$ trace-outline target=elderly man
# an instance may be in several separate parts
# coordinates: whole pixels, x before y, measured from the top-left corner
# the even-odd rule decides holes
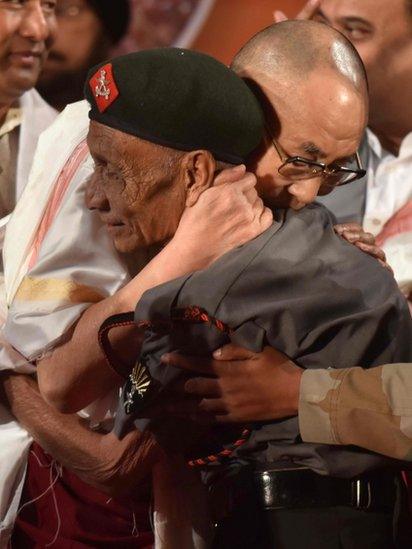
[[[262,117],[257,101],[245,84],[228,69],[211,58],[182,50],[163,50],[119,59],[117,67],[121,75],[114,81],[110,64],[99,70],[91,85],[100,103],[101,113],[114,104],[121,110],[117,120],[130,130],[130,124],[138,125],[133,119],[136,94],[140,92],[141,78],[152,77],[153,91],[145,93],[145,111],[151,110],[151,118],[146,118],[147,130],[152,128],[153,136],[173,144],[173,140],[190,149],[196,145],[211,148],[218,159],[209,174],[212,179],[225,165],[225,161],[238,164],[260,141],[262,129]],[[218,193],[211,193],[211,203],[206,197],[186,215],[183,225],[198,223],[187,232],[180,224],[178,234],[157,256],[154,264],[136,277],[131,288],[127,288],[135,301],[135,295],[153,284],[206,265],[226,249],[258,234],[270,224],[272,217],[269,211],[265,211],[253,188],[254,178],[250,177],[225,191],[222,175],[215,180],[222,185]],[[80,204],[77,212],[84,232],[81,236],[90,238],[89,246],[82,242],[78,263],[70,281],[60,278],[67,268],[62,264],[62,271],[56,278],[42,281],[42,290],[37,294],[33,283],[28,293],[24,283],[36,282],[36,268],[40,262],[36,256],[40,244],[35,236],[32,250],[22,263],[31,263],[31,276],[24,281],[16,298],[16,309],[28,303],[33,311],[33,300],[39,299],[37,311],[47,310],[52,313],[54,304],[58,303],[49,323],[45,321],[37,325],[37,336],[29,338],[29,346],[42,345],[42,341],[49,341],[52,333],[61,337],[69,320],[63,316],[68,303],[78,316],[79,297],[84,310],[87,306],[87,300],[102,300],[103,296],[80,282],[100,278],[98,290],[112,293],[125,283],[125,275],[121,273],[123,266],[113,249],[108,245],[106,231],[94,216],[87,211],[87,220],[82,219],[84,195],[80,186]],[[77,479],[69,475],[56,487],[59,504],[64,504],[67,513],[73,515],[73,520],[65,520],[58,534],[60,540],[88,539],[91,545],[95,535],[101,536],[106,547],[111,539],[125,547],[148,543],[151,537],[147,521],[145,489],[140,490],[131,512],[128,501],[114,503],[109,507],[101,493],[86,487]],[[45,430],[58,444],[46,442],[40,432],[36,431],[44,447],[61,462],[70,466],[81,475],[85,465],[94,478],[84,475],[96,486],[107,485],[107,472],[116,484],[117,478],[106,470],[106,451],[110,451],[109,460],[113,459],[112,449],[123,452],[124,446],[84,428],[77,418],[57,418],[55,413],[43,404],[37,411],[36,426],[40,429],[48,424]],[[58,196],[66,193],[76,204],[76,187],[87,172],[88,166],[84,164],[86,148],[80,139],[80,146],[57,178]],[[21,517],[12,542],[27,546],[36,542],[44,544],[53,537],[48,524],[36,529],[37,523],[29,525],[32,519],[29,509],[29,515]],[[177,153],[167,146],[157,148],[157,171],[153,168],[142,176],[142,181],[157,181],[161,173],[165,183],[171,172],[171,161]],[[218,242],[194,254],[189,242],[192,235],[203,241],[207,236],[204,228],[205,210],[211,207],[214,212],[206,214],[215,229]],[[33,414],[33,407],[23,406],[21,413],[17,412],[22,390],[13,391],[13,380],[8,379],[5,384],[13,410],[23,423]],[[187,112],[187,106],[192,100],[197,100],[196,129],[188,119],[178,128],[172,128],[171,123],[177,114]],[[88,516],[96,516],[95,528],[89,527],[87,533],[77,517],[82,516],[81,505],[86,493],[89,503]],[[134,156],[129,155],[130,143],[122,139],[116,145],[120,158],[130,166],[134,167]],[[134,484],[139,484],[139,477],[148,478],[154,457],[149,454],[140,464],[140,473],[134,471]],[[33,472],[31,467],[25,494],[31,500],[30,491],[44,481],[41,469]],[[128,251],[132,271],[136,271],[138,256],[131,255],[134,240],[140,233],[133,226],[130,235],[132,246],[124,245],[122,249]],[[39,233],[44,236],[54,218],[56,210],[46,208],[45,215],[40,221]],[[115,300],[103,301],[100,305],[104,312],[106,307],[121,306],[126,295],[120,293]],[[174,103],[169,102],[169,86],[173,83],[180,87],[179,100]],[[138,219],[144,235],[150,227],[150,219],[141,214]],[[133,508],[141,535],[137,543],[132,531]],[[71,142],[57,138],[56,130],[52,127],[53,141],[61,142],[61,148],[70,150]],[[77,126],[76,107],[69,110],[69,120],[62,120]],[[96,517],[111,512],[112,521],[106,526]],[[65,487],[69,482],[71,492],[79,493],[78,501],[74,505]],[[159,226],[168,230],[167,215],[158,217]],[[242,225],[242,214],[247,211],[247,227],[237,229],[236,225]],[[39,151],[39,163],[42,170],[44,165],[42,145]],[[54,267],[58,269],[60,256],[54,255]],[[20,205],[13,221],[23,215]],[[58,228],[60,250],[65,246]],[[25,235],[21,235],[20,247],[25,249]],[[234,170],[237,180],[242,174],[242,168]],[[29,379],[17,376],[14,380],[25,381],[30,384]],[[59,131],[66,132],[68,127],[64,122]],[[129,180],[129,201],[132,197],[130,186],[135,180]],[[57,198],[52,193],[51,202],[55,207]],[[91,251],[96,244],[102,246],[102,250]],[[59,204],[60,214],[64,215],[64,205]],[[68,181],[78,170],[77,174],[67,188]],[[40,301],[46,294],[48,298],[43,305]],[[223,204],[215,199],[227,197]],[[207,152],[208,161],[212,162],[212,154]],[[70,240],[71,236],[63,227],[63,239],[65,232]],[[48,457],[40,455],[41,463]],[[137,75],[130,81],[130,73]],[[44,243],[56,247],[46,239]],[[95,159],[98,169],[103,168]],[[146,186],[142,184],[141,191],[146,190]],[[224,135],[219,137],[223,126]],[[158,70],[151,72],[154,65]],[[219,117],[213,116],[219,110]],[[94,391],[93,382],[89,388]],[[29,183],[28,194],[32,191]],[[152,225],[157,221],[153,216]]]
[[[29,0],[25,2],[0,2],[0,35],[2,42],[0,57],[1,64],[0,73],[0,234],[1,249],[3,244],[5,226],[13,209],[27,182],[39,134],[55,119],[56,112],[46,104],[34,89],[52,42],[56,28],[55,1]]]
[[[61,346],[60,352],[55,351],[52,355],[51,360],[45,360],[41,369],[43,371],[42,376],[43,389],[48,398],[59,404],[63,409],[70,410],[82,405],[81,400],[85,403],[98,396],[104,390],[113,383],[113,375],[102,363],[99,349],[97,348],[97,355],[94,355],[96,348],[92,339],[86,335],[87,330],[91,330],[94,334],[100,313],[102,319],[108,314],[115,311],[113,299],[111,307],[104,309],[105,305],[98,307],[92,307],[84,316],[74,334],[69,344]],[[160,238],[164,232],[171,229],[156,223],[155,227],[159,227],[159,232],[154,234],[147,231],[147,227],[142,211],[136,219],[140,219],[139,223],[144,229],[139,237],[139,231],[136,236],[131,229],[137,226],[132,223],[126,222],[125,213],[118,209],[112,213],[117,213],[111,219],[108,213],[104,213],[107,209],[107,200],[98,185],[95,189],[96,180],[90,187],[90,195],[91,205],[102,210],[102,215],[108,222],[119,246],[127,246],[140,243],[149,237],[154,238]],[[35,417],[30,417],[25,411],[21,399],[19,404],[19,400],[24,394],[21,385],[18,397],[14,392],[13,409],[17,416],[24,417],[24,422],[38,438],[46,448],[54,448],[52,453],[65,463],[69,464],[67,453],[67,449],[64,453],[64,444],[59,447],[58,438],[58,434],[56,431],[44,429],[44,420],[39,426],[32,423],[37,421]],[[361,67],[356,58],[349,55],[355,72],[353,79],[347,77],[347,72],[345,72],[347,80],[343,77],[341,83],[343,87],[336,83],[337,96],[341,106],[351,106],[356,109],[361,113],[364,108],[364,97],[361,92],[362,86],[362,72]],[[291,193],[286,193],[285,188],[280,194],[282,199],[288,201],[295,199],[294,204],[297,208],[305,204],[308,200],[308,196],[316,194],[316,190],[320,185],[320,171],[317,171],[317,176],[315,181],[309,181],[300,179],[279,179],[275,180],[275,185],[279,187],[289,185]],[[98,369],[93,372],[83,372],[79,370],[74,374],[77,378],[79,384],[86,380],[87,390],[87,394],[72,389],[70,368],[65,366],[69,364],[68,358],[73,356],[73,349],[78,349],[81,348],[87,349],[90,353],[88,357],[93,366]],[[346,145],[341,147],[336,150],[336,142],[337,136],[333,136],[329,135],[330,140],[324,137],[320,148],[329,150],[328,160],[330,161],[335,158],[344,157],[351,154],[355,151],[358,138],[362,130],[362,122],[356,121],[356,131],[353,126],[353,119],[351,119],[350,129],[348,126],[348,133],[351,137]],[[360,169],[350,171],[344,166],[338,170],[336,166],[329,166],[327,171],[333,173],[339,170],[340,174],[338,177],[326,178],[323,189],[331,187],[331,181],[334,183],[342,181],[342,175],[347,176],[349,171],[352,176],[360,174]],[[98,98],[111,95],[107,93],[107,83],[106,76],[99,73],[96,76],[99,81],[93,81],[93,90],[99,90],[103,95],[99,94]],[[110,166],[103,160],[99,160],[98,165],[103,172],[105,178],[114,174],[122,167]],[[73,466],[77,471],[81,473],[86,477],[91,475],[94,467],[97,477],[94,481],[97,485],[99,474],[96,470],[95,463],[92,459],[92,464],[85,473],[85,463],[83,460],[82,465]],[[53,367],[53,360],[57,364],[62,367],[62,377],[59,379],[48,374],[48,366],[51,375]],[[316,165],[318,170],[324,170],[325,166],[315,160],[310,158],[305,160],[312,166]],[[266,139],[267,144],[266,149],[269,157],[276,158],[269,148],[271,147],[270,140]],[[306,139],[299,144],[299,148],[305,146],[309,142],[307,136],[301,135]],[[192,190],[192,196],[196,196],[199,191],[194,184]],[[78,346],[83,336],[87,342],[87,346]],[[111,201],[113,205],[117,203],[120,207],[118,200],[114,194]],[[333,58],[339,69],[339,55]],[[131,298],[136,297],[136,291],[135,294],[128,295],[128,302],[130,305]],[[44,417],[53,418],[53,414],[49,411]],[[336,34],[330,34],[329,39],[336,39]],[[102,145],[107,137],[98,135],[102,140]],[[89,322],[97,312],[93,324]],[[111,192],[116,192],[116,187],[111,187]],[[319,34],[319,27],[316,25],[316,33]],[[100,478],[100,482],[104,482],[104,475]],[[287,109],[285,109],[283,116],[287,116]],[[111,151],[105,147],[105,154]],[[285,43],[290,49],[290,41]],[[195,172],[201,175],[202,169]],[[110,105],[107,110],[110,115],[110,109],[112,105]],[[288,56],[294,51],[289,49]],[[333,128],[329,127],[328,132],[333,131]],[[280,167],[280,163],[277,159],[277,167]],[[100,158],[98,150],[95,155]],[[325,65],[329,67],[329,59]],[[122,466],[121,470],[126,473],[125,469]],[[134,213],[127,210],[129,215]],[[266,176],[262,181],[268,180]],[[302,189],[303,195],[298,191]],[[97,361],[92,357],[97,356]],[[345,115],[344,120],[349,119]],[[71,366],[74,363],[70,359]],[[259,152],[260,156],[262,156],[262,151]],[[22,380],[23,386],[26,381]],[[122,293],[124,299],[126,294]],[[323,40],[326,35],[322,35]],[[103,99],[98,99],[104,103]],[[305,123],[310,123],[308,119]],[[114,101],[113,106],[117,105]],[[347,53],[352,50],[346,50]],[[306,193],[309,189],[309,195]],[[125,196],[130,195],[127,192]],[[315,84],[311,81],[311,85]],[[308,134],[312,132],[307,131]],[[344,91],[344,93],[338,93]]]
[[[90,67],[108,58],[110,53],[126,34],[130,19],[130,11],[129,0],[117,0],[114,4],[113,0],[56,0],[56,14],[59,31],[41,75],[37,88],[41,95],[57,110],[61,110],[68,104],[83,99],[83,92],[84,82]]]
[[[259,33],[239,54],[233,66],[257,86],[267,113],[273,104],[280,123],[275,127],[268,122],[266,141],[253,155],[260,193],[268,204],[292,206],[284,219],[275,211],[275,224],[259,238],[219,260],[207,269],[145,293],[136,310],[136,321],[149,329],[138,361],[124,389],[123,404],[117,417],[119,434],[126,432],[132,420],[141,431],[148,423],[142,420],[147,403],[153,403],[158,388],[168,384],[178,374],[158,364],[163,353],[174,349],[203,356],[229,339],[256,351],[265,345],[276,345],[306,368],[320,368],[325,361],[337,368],[347,366],[339,351],[346,344],[356,365],[362,358],[366,367],[382,364],[390,355],[410,361],[412,328],[407,307],[390,276],[378,265],[335,237],[322,207],[303,207],[322,189],[363,172],[328,162],[331,148],[342,159],[352,154],[363,129],[358,125],[354,135],[355,120],[366,122],[366,86],[362,68],[350,46],[343,39],[315,24],[284,23]],[[232,460],[227,460],[229,449],[193,462],[215,464],[225,455],[226,465],[210,483],[212,492],[222,490],[229,508],[220,520],[215,541],[216,547],[296,547],[301,543],[301,532],[305,530],[305,547],[393,547],[391,502],[397,500],[394,474],[382,468],[387,464],[382,457],[357,450],[305,444],[300,441],[297,422],[293,419],[276,422],[255,415],[249,440],[232,448]],[[319,79],[330,82],[326,93],[342,98],[342,106],[347,108],[346,125],[333,119],[333,113],[316,107],[323,96],[308,93],[319,88]],[[117,210],[118,198],[114,187],[99,185],[92,205],[99,208],[102,217]],[[203,385],[207,397],[199,410],[219,416],[225,415],[225,403],[219,396],[218,382]],[[294,109],[284,98],[292,78],[297,78],[302,92],[314,100],[303,105],[298,91]],[[295,184],[284,188],[273,184],[273,167]],[[151,425],[160,439],[169,438],[174,424],[168,424],[169,432],[156,422]],[[276,90],[266,75],[269,66],[280,80]],[[117,363],[105,341],[106,324],[101,336],[113,368]],[[186,389],[196,392],[196,382],[187,381]],[[232,364],[233,386],[237,383],[236,367]],[[120,245],[120,234],[128,234],[123,226],[116,235]],[[321,50],[318,46],[322,39],[330,46]],[[249,464],[237,474],[239,463]],[[318,116],[311,134],[314,111]],[[113,327],[125,320],[114,318]],[[254,379],[253,365],[247,374]],[[379,475],[369,472],[380,467]],[[323,173],[324,180],[312,175]],[[365,506],[368,513],[358,512]]]

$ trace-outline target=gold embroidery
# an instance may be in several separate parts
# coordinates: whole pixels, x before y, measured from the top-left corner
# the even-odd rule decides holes
[[[25,277],[20,285],[15,297],[16,301],[59,301],[73,303],[97,303],[105,297],[91,287],[85,285],[79,284],[72,280],[52,278],[48,279],[41,279],[30,277]]]

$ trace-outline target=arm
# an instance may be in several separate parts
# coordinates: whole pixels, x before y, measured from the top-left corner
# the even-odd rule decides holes
[[[164,411],[203,420],[205,416],[220,423],[233,422],[248,422],[277,419],[298,414],[302,439],[307,442],[315,442],[327,444],[356,445],[398,459],[412,461],[412,364],[392,364],[365,370],[361,368],[302,370],[281,353],[267,346],[262,353],[253,353],[230,344],[214,353],[214,358],[207,360],[196,357],[185,357],[174,353],[164,356],[164,362],[193,373],[214,375],[214,378],[199,376],[186,381],[184,388],[185,393],[197,399],[168,405]]]
[[[391,364],[370,369],[354,368],[339,370],[316,370],[306,371],[303,375],[300,389],[299,420],[303,440],[328,444],[355,445],[402,460],[412,460],[412,364]]]
[[[106,435],[91,431],[77,415],[67,415],[61,414],[45,403],[38,391],[37,384],[28,375],[2,374],[0,380],[4,393],[0,398],[8,403],[13,414],[39,444],[60,463],[77,474],[81,479],[99,489],[114,495],[135,489],[138,484],[150,477],[152,467],[161,458],[161,451],[149,434],[142,435],[135,429],[120,441],[111,433]]]
[[[112,315],[133,310],[144,292],[155,286],[204,267],[232,248],[256,236],[269,227],[272,221],[271,212],[264,207],[255,190],[256,178],[251,174],[246,174],[243,166],[222,172],[216,180],[214,187],[203,193],[197,203],[185,212],[174,238],[128,285],[113,296],[91,306],[83,315],[75,327],[70,339],[38,363],[38,378],[40,390],[46,401],[66,413],[74,413],[106,393],[122,379],[107,365],[99,346],[97,337],[98,329],[105,319]],[[114,331],[112,345],[126,360],[133,328],[122,328]],[[136,349],[131,349],[131,358],[136,356]]]

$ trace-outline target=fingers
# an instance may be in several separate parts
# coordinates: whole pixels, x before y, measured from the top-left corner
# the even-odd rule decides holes
[[[263,231],[267,230],[272,224],[273,222],[273,214],[271,210],[269,208],[265,207],[261,215],[260,220],[260,224]]]
[[[211,398],[212,399],[202,399],[198,405],[198,409],[200,412],[215,416],[223,414],[227,414],[228,410],[226,405],[222,399],[216,398],[215,399]]]
[[[162,363],[190,372],[201,373],[208,375],[213,375],[215,372],[214,362],[212,359],[190,356],[186,356],[176,352],[172,353],[168,353],[162,356],[161,359]]]
[[[357,223],[345,223],[333,226],[336,233],[346,239],[348,242],[353,243],[359,242],[370,245],[375,245],[375,238],[373,234],[364,231],[361,226]]]
[[[394,276],[394,272],[392,268],[386,261],[381,261],[383,260],[378,259],[379,263],[386,269]]]
[[[375,238],[372,234],[363,231],[359,232],[355,231],[344,231],[341,236],[346,240],[351,243],[358,243],[356,242],[363,243],[369,245],[375,245]]]
[[[246,172],[246,168],[244,164],[233,167],[225,169],[220,172],[215,179],[214,186],[219,186],[228,183],[233,183],[243,178]]]
[[[236,182],[236,186],[237,190],[238,190],[244,194],[245,194],[252,189],[256,189],[255,188],[257,181],[257,180],[255,175],[249,172],[246,172],[242,179]]]
[[[279,10],[275,10],[273,14],[273,18],[275,22],[276,23],[280,23],[280,22],[288,20],[288,18],[285,13]]]
[[[249,193],[256,194],[256,190],[255,188],[257,180],[255,175],[249,172],[245,172],[244,168],[242,173],[240,170],[235,178],[234,174],[229,181],[225,175],[225,179],[219,179],[223,172],[215,179],[214,186],[209,190],[211,191],[217,187],[222,187],[226,185],[230,188],[231,192],[243,193],[245,196]],[[204,194],[209,191],[206,191]]]
[[[309,0],[305,5],[304,7],[299,13],[296,17],[296,19],[305,20],[309,20],[313,18],[320,6],[322,0]]]
[[[363,230],[361,225],[357,223],[353,222],[348,222],[350,223],[345,223],[334,225],[334,229],[337,234],[342,235],[345,231],[354,232],[352,231],[362,232]]]
[[[218,361],[246,360],[254,357],[255,353],[239,346],[233,344],[229,344],[215,351],[213,354],[214,359]]]
[[[257,193],[255,186],[253,186],[243,191],[243,194],[248,202],[253,206],[260,200],[260,202],[262,202]]]
[[[377,246],[364,243],[365,242],[355,242],[355,244],[359,249],[377,259],[385,263],[386,261],[386,256],[383,250]]]
[[[195,395],[200,396],[204,398],[220,398],[222,394],[219,381],[217,379],[203,378],[197,377],[199,378],[191,378],[185,382],[185,392],[191,395]]]

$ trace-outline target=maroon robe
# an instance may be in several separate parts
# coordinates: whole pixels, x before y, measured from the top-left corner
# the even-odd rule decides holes
[[[54,549],[119,548],[124,549],[133,548],[148,549],[153,547],[153,534],[151,529],[149,515],[150,497],[114,499],[81,481],[77,476],[66,469],[62,468],[62,474],[51,489],[39,499],[23,508],[17,519],[11,542],[12,549],[44,549],[55,538],[59,522],[56,510],[56,503],[60,517],[60,528],[55,542],[49,546]],[[57,476],[57,467],[52,465],[53,459],[34,442],[29,455],[27,474],[21,502],[21,506],[43,494]]]

